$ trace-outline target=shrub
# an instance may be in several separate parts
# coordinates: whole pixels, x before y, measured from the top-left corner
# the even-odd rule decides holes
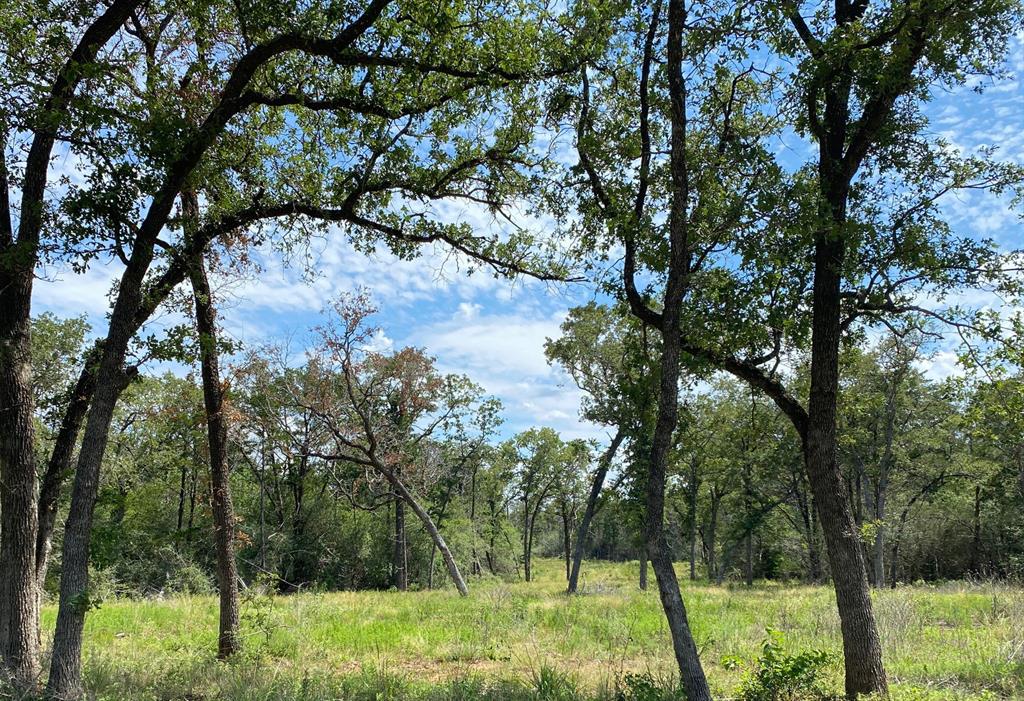
[[[784,635],[779,631],[769,628],[761,647],[762,651],[755,668],[745,681],[739,692],[739,698],[743,701],[793,701],[813,699],[829,699],[834,697],[826,691],[821,678],[824,670],[833,660],[833,655],[823,650],[810,650],[790,655],[784,651]]]

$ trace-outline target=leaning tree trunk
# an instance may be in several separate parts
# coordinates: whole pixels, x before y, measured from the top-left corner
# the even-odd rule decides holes
[[[109,429],[124,376],[123,365],[129,343],[137,328],[136,315],[143,306],[143,282],[153,256],[153,241],[159,231],[147,215],[149,238],[141,233],[120,283],[101,357],[97,367],[96,389],[88,412],[78,460],[64,540],[59,605],[47,689],[49,694],[58,698],[71,698],[81,695],[81,647],[85,616],[91,605],[88,589],[88,568],[92,523],[101,467],[109,436]],[[174,198],[162,193],[152,206],[151,213],[156,209],[170,211]]]
[[[389,470],[378,468],[398,494],[413,511],[420,520],[437,548],[441,553],[451,578],[461,596],[468,596],[468,588],[460,572],[453,556],[447,544],[427,511],[422,507],[400,479]]]
[[[237,570],[234,547],[234,515],[230,485],[230,468],[227,458],[227,420],[224,413],[224,390],[220,379],[216,313],[201,253],[192,261],[191,275],[196,311],[196,322],[201,352],[201,371],[208,432],[209,454],[211,477],[211,503],[213,518],[220,609],[218,643],[218,658],[226,659],[240,650],[241,642],[239,632],[240,610]],[[198,216],[198,207],[194,200],[195,194],[189,193],[182,200],[190,202],[193,216]]]
[[[36,500],[37,478],[34,454],[34,409],[32,377],[30,307],[33,276],[31,268],[24,270],[9,260],[0,270],[0,660],[4,672],[20,689],[35,685],[39,670],[39,614],[36,569],[36,544],[38,517]]]
[[[884,693],[887,686],[882,660],[880,641],[873,613],[863,548],[843,486],[843,479],[837,458],[836,404],[839,377],[840,311],[841,268],[844,257],[844,241],[828,231],[820,233],[815,249],[815,267],[811,361],[811,382],[805,455],[807,471],[826,544],[840,618],[844,649],[846,692],[849,697],[876,692]]]
[[[687,12],[684,0],[669,0],[667,66],[672,121],[670,166],[672,185],[672,197],[669,217],[670,261],[661,317],[662,352],[660,362],[661,373],[657,404],[657,418],[652,438],[647,479],[645,520],[647,553],[656,577],[662,606],[666,616],[682,684],[688,701],[711,701],[711,694],[691,630],[664,528],[666,476],[668,460],[678,419],[678,400],[681,354],[681,305],[687,289],[691,257],[688,220],[689,180],[687,158],[687,91],[683,72],[684,50],[682,33],[687,20]],[[648,63],[645,67],[641,92],[646,97]],[[648,36],[647,54],[653,38],[653,30]]]
[[[601,457],[594,475],[588,499],[583,516],[578,528],[567,589],[567,594],[573,594],[577,592],[580,572],[585,545],[590,525],[596,511],[601,491],[611,462],[619,446],[624,439],[624,432],[620,429],[613,438],[607,450]]]
[[[95,359],[95,354],[91,352],[86,354],[84,366],[72,391],[70,401],[62,419],[42,480],[38,502],[38,531],[36,545],[36,576],[40,590],[45,582],[62,486],[71,472],[75,447],[95,386],[95,371],[91,366]]]

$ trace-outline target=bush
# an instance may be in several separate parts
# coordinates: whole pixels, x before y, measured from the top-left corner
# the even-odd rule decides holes
[[[757,662],[756,668],[745,681],[739,692],[739,698],[743,701],[793,701],[813,699],[830,699],[835,697],[826,691],[821,678],[824,670],[833,660],[833,655],[823,650],[810,650],[795,654],[789,654],[784,651],[784,635],[779,631],[768,628],[766,638],[762,644],[762,653]]]

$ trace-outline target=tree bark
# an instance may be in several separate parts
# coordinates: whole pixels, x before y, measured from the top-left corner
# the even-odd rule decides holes
[[[688,16],[684,0],[669,0],[667,66],[671,115],[671,142],[670,165],[672,193],[669,221],[670,260],[660,321],[662,340],[657,416],[652,439],[646,489],[646,545],[658,585],[661,602],[668,624],[682,684],[689,701],[711,701],[711,694],[690,627],[664,529],[666,477],[668,458],[678,420],[678,391],[681,355],[681,305],[689,283],[690,259],[689,223],[688,218],[689,181],[686,147],[687,124],[686,101],[687,92],[683,69],[684,53],[682,33]],[[646,88],[643,84],[641,92],[647,100]],[[648,53],[653,31],[648,36]],[[635,284],[631,278],[627,280],[628,287]]]
[[[571,573],[571,563],[572,551],[571,538],[570,515],[564,504],[561,510],[563,549],[565,572],[567,582]]]
[[[876,692],[884,693],[887,688],[881,653],[881,646],[873,613],[863,550],[843,485],[843,479],[837,459],[836,404],[839,376],[838,362],[840,338],[840,295],[841,273],[845,250],[844,242],[838,233],[829,230],[818,233],[815,249],[815,271],[813,305],[811,362],[811,383],[805,458],[807,471],[827,548],[843,635],[846,692],[849,697]]]
[[[687,515],[689,546],[689,577],[691,582],[697,579],[696,567],[697,547],[697,505],[699,485],[698,464],[696,458],[691,458],[690,482],[687,492]]]
[[[0,573],[0,658],[4,672],[18,688],[30,688],[35,685],[39,670],[39,624],[36,558],[36,543],[38,524],[36,467],[35,462],[34,403],[32,379],[30,310],[33,275],[31,265],[27,270],[9,269],[10,263],[0,266]]]
[[[241,649],[239,630],[240,609],[237,568],[234,545],[235,520],[230,484],[230,468],[227,457],[227,420],[224,413],[224,390],[220,379],[216,313],[207,276],[201,254],[192,261],[192,281],[201,354],[201,370],[208,434],[211,481],[211,496],[220,608],[219,614],[218,659],[227,659]],[[191,202],[186,215],[198,216],[198,207],[193,192],[183,199]]]
[[[584,549],[591,522],[597,509],[599,499],[608,470],[616,452],[625,437],[624,432],[620,429],[613,438],[608,448],[601,457],[593,478],[590,491],[584,513],[578,528],[572,562],[567,589],[567,594],[573,594],[577,592]]]

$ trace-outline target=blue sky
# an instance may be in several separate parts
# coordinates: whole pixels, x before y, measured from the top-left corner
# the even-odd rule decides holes
[[[248,345],[287,341],[291,348],[302,348],[326,303],[338,294],[366,288],[380,309],[376,322],[383,328],[378,343],[383,347],[420,346],[436,357],[442,370],[467,374],[505,404],[505,435],[533,426],[550,425],[567,437],[604,438],[606,430],[578,420],[579,393],[564,373],[547,365],[542,348],[545,337],[555,337],[568,308],[593,298],[594,292],[584,285],[550,285],[528,280],[496,280],[483,270],[469,277],[443,246],[425,248],[420,259],[401,262],[382,249],[370,257],[354,251],[339,234],[319,243],[314,251],[314,279],[307,279],[300,265],[285,265],[278,254],[267,250],[258,257],[264,269],[246,279],[217,282],[224,327],[229,336]],[[1011,49],[1008,67],[1013,75],[978,94],[967,88],[937,93],[928,110],[932,131],[967,152],[989,144],[997,146],[1003,158],[1024,162],[1024,38],[1019,35]],[[50,311],[62,316],[87,314],[95,329],[105,331],[108,291],[119,268],[97,264],[82,276],[60,269],[46,269],[36,286],[34,313]],[[1024,226],[1006,202],[980,192],[949,196],[944,205],[958,230],[996,239],[1006,249],[1024,248]],[[448,220],[468,220],[481,231],[498,225],[485,213],[471,209],[446,208],[442,214]],[[955,371],[955,353],[947,346],[928,362],[928,372],[938,378]],[[1000,301],[968,293],[961,301],[973,305],[1000,305]],[[806,144],[789,144],[795,155],[805,150]],[[164,317],[156,325],[172,323],[175,319]]]

